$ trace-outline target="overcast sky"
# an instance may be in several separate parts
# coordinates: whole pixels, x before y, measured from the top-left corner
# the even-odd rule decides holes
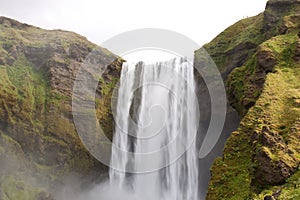
[[[173,0],[93,0],[29,0],[0,0],[0,15],[10,17],[26,23],[48,29],[63,29],[73,31],[85,36],[91,41],[97,44],[100,44],[111,37],[126,31],[141,28],[162,28],[172,30],[183,34],[196,42],[201,46],[214,38],[219,33],[232,24],[244,17],[257,15],[264,10],[267,0],[200,0],[187,0],[183,1]]]

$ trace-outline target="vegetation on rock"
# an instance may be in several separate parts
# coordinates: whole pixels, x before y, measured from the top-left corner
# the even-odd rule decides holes
[[[71,100],[73,85],[77,71],[91,51],[96,48],[100,55],[100,62],[109,58],[117,61],[110,65],[104,73],[105,82],[100,84],[96,101],[100,102],[97,107],[100,123],[105,125],[106,133],[112,136],[113,121],[109,103],[112,90],[120,76],[122,60],[108,51],[89,42],[83,37],[71,32],[56,30],[50,31],[23,24],[11,19],[0,17],[0,148],[1,171],[0,176],[0,199],[25,199],[18,197],[22,196],[28,199],[47,199],[51,198],[45,191],[63,186],[63,178],[72,174],[81,178],[93,173],[105,173],[105,167],[93,158],[87,151],[81,142],[76,132],[72,117]]]
[[[229,101],[237,110],[243,118],[237,131],[233,132],[226,144],[223,157],[217,159],[211,169],[212,176],[209,188],[207,199],[262,199],[266,198],[287,199],[298,199],[300,194],[298,189],[300,178],[299,174],[300,156],[300,110],[299,103],[300,87],[299,36],[300,24],[298,18],[300,7],[299,1],[285,1],[269,1],[265,12],[253,18],[243,20],[231,27],[206,46],[217,58],[216,61],[222,72],[229,72],[226,81],[226,85]],[[211,50],[215,43],[229,43],[240,40],[242,33],[233,30],[250,20],[261,22],[257,24],[253,23],[247,25],[258,31],[255,36],[247,36],[249,42],[257,46],[250,49],[247,59],[241,58],[240,52],[235,53],[237,60],[241,60],[240,64],[232,63],[230,57],[224,57],[230,61],[224,61],[222,56],[229,55],[221,49]],[[229,29],[232,33],[231,38],[226,38]],[[245,28],[243,30],[248,34],[252,34]],[[240,44],[235,44],[232,49]]]

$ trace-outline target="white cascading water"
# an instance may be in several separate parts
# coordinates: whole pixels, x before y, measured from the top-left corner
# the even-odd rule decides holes
[[[195,94],[195,88],[193,70],[193,63],[185,58],[176,58],[172,60],[151,65],[145,65],[144,63],[132,64],[124,64],[122,70],[121,79],[116,110],[116,123],[111,160],[110,181],[111,187],[124,191],[133,195],[138,200],[199,200],[198,169],[198,163],[195,138],[198,124],[197,102]],[[125,155],[124,152],[132,152]],[[152,153],[156,155],[151,156]]]

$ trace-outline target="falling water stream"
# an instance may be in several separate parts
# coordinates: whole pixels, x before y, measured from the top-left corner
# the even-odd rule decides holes
[[[137,64],[130,64],[126,63],[123,65],[117,103],[115,120],[116,122],[111,161],[111,167],[109,175],[111,187],[127,192],[140,200],[199,200],[198,169],[198,163],[195,138],[196,137],[198,121],[198,110],[195,89],[193,70],[193,63],[189,60],[185,58],[176,58],[169,61],[148,65],[141,62]]]

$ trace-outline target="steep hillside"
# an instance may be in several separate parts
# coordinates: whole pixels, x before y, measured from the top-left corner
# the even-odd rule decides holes
[[[223,157],[217,159],[211,169],[212,177],[210,183],[207,199],[275,199],[300,199],[300,192],[299,188],[300,178],[298,169],[300,164],[300,109],[299,105],[300,93],[300,41],[299,37],[300,23],[300,0],[270,0],[267,4],[265,12],[255,17],[242,20],[226,30],[210,43],[205,46],[216,62],[226,80],[226,88],[230,103],[239,113],[243,118],[238,129],[232,133],[226,144]]]
[[[106,60],[116,60],[109,66],[105,66],[104,78],[99,86],[97,97],[97,112],[100,123],[109,137],[112,137],[113,122],[110,107],[110,99],[112,90],[119,78],[122,60],[108,51],[89,42],[83,37],[74,33],[58,30],[48,31],[18,22],[4,17],[0,17],[0,169],[0,199],[53,199],[48,194],[42,191],[48,191],[63,187],[63,178],[71,175],[83,180],[94,173],[93,177],[97,177],[105,168],[89,154],[81,142],[76,132],[72,117],[71,101],[73,85],[76,73],[88,55],[93,49],[97,49],[100,65]]]

